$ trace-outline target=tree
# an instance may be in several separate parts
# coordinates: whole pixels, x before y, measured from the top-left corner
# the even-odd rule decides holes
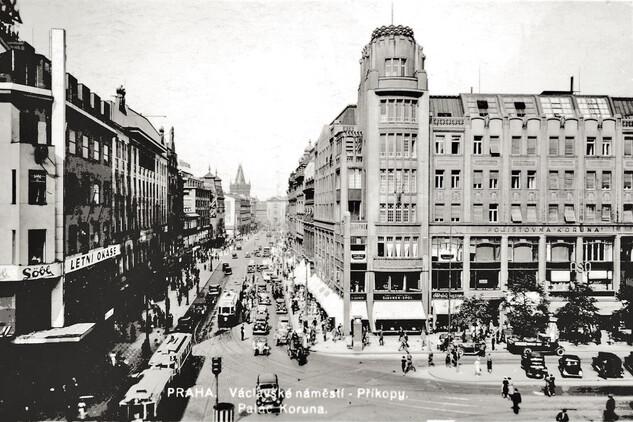
[[[580,341],[586,342],[590,340],[591,333],[594,332],[599,322],[597,314],[598,309],[595,304],[596,300],[591,294],[592,290],[584,284],[580,284],[570,287],[569,291],[566,296],[567,302],[556,314],[558,321],[558,325],[564,338],[575,342]]]
[[[544,331],[549,320],[548,307],[548,301],[545,299],[543,287],[538,283],[534,277],[526,277],[524,278],[516,278],[508,285],[509,292],[502,305],[506,312],[506,317],[509,323],[512,327],[513,334],[522,337],[534,337],[539,331]]]
[[[458,312],[454,315],[453,322],[454,326],[463,329],[473,325],[478,325],[487,326],[491,321],[496,320],[496,311],[490,306],[490,302],[480,297],[473,297],[465,298],[462,303]]]

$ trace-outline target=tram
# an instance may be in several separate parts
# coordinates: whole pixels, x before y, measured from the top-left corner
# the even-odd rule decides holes
[[[216,306],[218,310],[217,314],[218,316],[218,328],[230,328],[238,324],[240,319],[242,305],[238,294],[233,290],[231,290],[223,293]]]
[[[193,345],[192,334],[180,333],[173,333],[168,336],[159,347],[149,361],[150,368],[163,368],[172,370],[172,378],[178,375],[182,372],[184,366],[191,354]]]

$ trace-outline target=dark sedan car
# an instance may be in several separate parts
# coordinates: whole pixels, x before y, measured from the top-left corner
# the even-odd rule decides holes
[[[581,362],[579,357],[575,355],[564,354],[559,360],[558,368],[560,372],[562,377],[573,377],[582,378],[583,374],[581,367]]]
[[[605,378],[619,378],[623,377],[624,371],[622,364],[622,360],[616,355],[612,353],[606,352],[599,352],[597,356],[592,358],[592,366],[598,373],[600,377]]]
[[[533,352],[524,354],[521,361],[521,366],[525,371],[527,377],[534,378],[542,379],[547,371],[547,368],[545,364],[545,360],[542,354],[538,352]]]

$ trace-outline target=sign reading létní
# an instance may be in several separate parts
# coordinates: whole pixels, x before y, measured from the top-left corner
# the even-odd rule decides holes
[[[94,249],[86,254],[73,255],[65,260],[65,272],[68,273],[93,265],[97,263],[119,255],[120,253],[120,245],[112,245],[107,247]]]

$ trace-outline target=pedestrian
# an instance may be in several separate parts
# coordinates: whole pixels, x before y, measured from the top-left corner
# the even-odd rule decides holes
[[[412,370],[415,372],[417,372],[416,368],[414,367],[412,362],[412,358],[411,354],[407,353],[407,358],[406,356],[407,362],[407,372],[411,370]]]
[[[492,355],[488,354],[487,363],[487,369],[488,373],[492,373],[492,361],[491,356]]]
[[[407,370],[407,360],[405,356],[402,356],[401,362],[402,372],[403,370],[403,375],[406,374]]]
[[[434,366],[433,357],[433,353],[434,352],[430,351],[428,357],[428,366],[430,367]]]
[[[404,331],[401,326],[400,328],[399,326],[399,332],[398,330],[399,337],[401,340],[404,335]]]
[[[614,398],[612,394],[608,394],[608,399],[606,403],[606,407],[603,415],[604,417],[604,421],[614,421],[620,418],[616,415],[615,411],[616,405]]]
[[[508,387],[508,396],[511,398],[515,391],[515,386],[514,388],[513,382],[511,377],[508,377],[509,386]]]
[[[515,414],[519,414],[519,408],[520,410],[519,404],[520,404],[522,400],[521,395],[518,389],[515,389],[513,395],[512,393],[511,399],[513,403],[513,409]]]
[[[379,332],[379,344],[380,346],[384,346],[384,334],[382,328],[381,328]]]
[[[130,327],[130,338],[131,342],[135,342],[137,337],[136,326],[133,322]]]
[[[506,376],[504,379],[502,383],[502,398],[508,398],[509,388],[509,382]]]
[[[559,422],[569,422],[569,417],[566,412],[567,412],[567,409],[562,409],[561,412],[558,413],[556,417],[556,421]]]
[[[242,324],[240,329],[241,333],[241,341],[244,341],[244,324]]]
[[[446,367],[450,367],[451,365],[451,357],[450,353],[447,352],[446,354],[445,361]]]
[[[555,389],[556,389],[555,381],[555,377],[552,375],[550,375],[548,381],[548,386],[551,397],[556,395]]]
[[[476,376],[480,376],[481,374],[481,364],[479,356],[475,361],[474,364],[475,370],[475,374]]]
[[[550,377],[549,373],[546,373],[544,377],[544,383],[545,383],[543,391],[544,391],[545,395],[549,397],[551,396],[550,383]]]
[[[491,348],[494,352],[495,348],[495,339],[494,334],[491,338]]]

